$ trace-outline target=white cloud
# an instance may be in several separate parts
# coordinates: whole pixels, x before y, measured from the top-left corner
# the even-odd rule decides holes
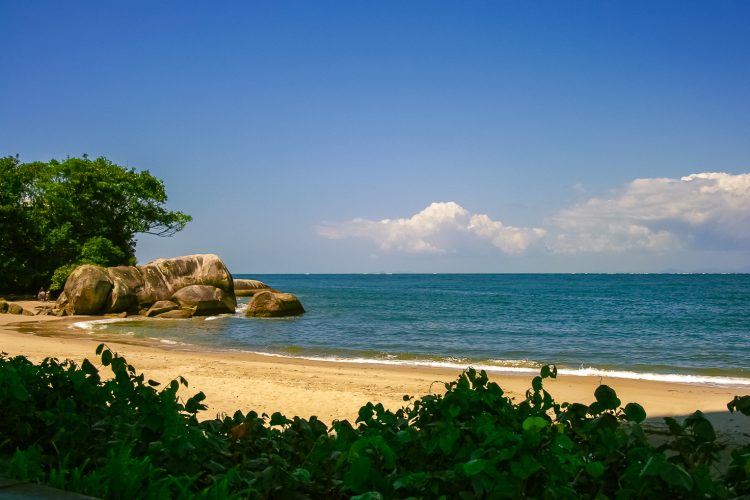
[[[455,202],[435,202],[410,218],[388,219],[377,221],[359,218],[337,225],[330,224],[318,227],[318,232],[321,236],[332,239],[357,238],[369,239],[378,244],[381,249],[403,251],[417,253],[443,253],[453,251],[458,240],[470,238],[489,240],[498,248],[507,253],[518,253],[524,251],[544,234],[544,230],[535,228],[520,228],[504,225],[498,221],[494,221],[484,214],[473,214]]]
[[[710,244],[712,240],[750,242],[750,174],[698,173],[675,179],[665,178],[635,179],[618,195],[608,199],[594,198],[576,207],[559,211],[549,219],[550,232],[555,234],[546,242],[552,251],[564,253],[593,252],[620,252],[632,250],[663,252]]]
[[[576,207],[560,210],[546,220],[546,228],[516,227],[507,225],[484,214],[473,214],[455,202],[435,202],[411,217],[394,219],[372,220],[359,218],[340,224],[327,224],[317,228],[319,235],[332,239],[359,238],[372,240],[383,250],[416,253],[453,253],[468,243],[480,241],[488,242],[506,254],[520,254],[542,241],[549,252],[560,254],[595,253],[618,253],[632,251],[664,253],[695,248],[739,248],[747,250],[750,246],[750,174],[698,173],[677,179],[665,178],[637,179],[631,182],[619,193],[609,198],[592,198]]]
[[[480,237],[488,239],[498,248],[506,253],[513,254],[521,253],[546,234],[546,230],[539,228],[520,228],[511,226],[507,226],[498,221],[494,221],[484,214],[478,214],[471,217],[469,223],[468,230]]]

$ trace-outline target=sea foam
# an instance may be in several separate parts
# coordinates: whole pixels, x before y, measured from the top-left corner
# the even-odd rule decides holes
[[[530,362],[524,360],[506,360],[510,365],[515,364],[517,366],[503,366],[491,364],[461,364],[449,361],[419,360],[402,360],[375,358],[327,356],[296,356],[274,353],[252,351],[253,354],[271,357],[354,364],[367,364],[440,368],[459,370],[472,368],[490,373],[504,373],[537,375],[540,369],[523,365]],[[707,385],[725,387],[750,387],[750,379],[746,378],[696,375],[686,374],[654,373],[646,372],[642,373],[629,371],[605,370],[590,367],[577,369],[558,368],[558,375],[568,376],[613,378],[684,384]]]
[[[69,328],[76,328],[86,330],[98,330],[105,329],[108,324],[126,322],[134,320],[127,318],[108,318],[104,319],[100,319],[76,322],[70,325]]]

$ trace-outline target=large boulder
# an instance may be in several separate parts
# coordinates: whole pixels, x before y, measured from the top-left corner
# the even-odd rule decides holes
[[[261,291],[266,290],[275,291],[267,285],[259,280],[245,279],[234,279],[234,289],[236,297],[252,296]]]
[[[168,259],[157,259],[139,268],[143,277],[143,287],[138,294],[138,301],[142,304],[148,304],[161,300],[169,300],[178,290],[191,285],[209,285],[220,289],[234,296],[234,286],[231,274],[219,257],[213,254],[200,254]]]
[[[143,276],[139,267],[131,266],[119,266],[107,268],[108,275],[113,284],[112,292],[108,302],[108,311],[114,313],[127,312],[134,313],[138,311],[139,305],[138,294],[143,287]]]
[[[0,299],[0,313],[5,313],[8,311],[9,305],[5,300]]]
[[[211,254],[199,254],[167,259],[159,259],[148,263],[143,266],[122,266],[107,268],[88,265],[80,266],[70,275],[65,285],[65,292],[57,301],[58,308],[64,309],[70,314],[99,314],[127,312],[132,313],[147,309],[158,301],[171,300],[175,293],[186,287],[195,285],[208,286],[221,290],[222,294],[220,302],[230,304],[235,302],[233,279],[227,268],[218,256]]]
[[[303,314],[305,311],[297,297],[293,294],[268,291],[262,291],[255,294],[249,303],[246,312],[246,316],[261,317],[276,317],[293,316]]]
[[[67,308],[73,314],[95,315],[107,312],[106,306],[113,284],[105,268],[95,265],[83,265],[76,268],[67,279],[64,289],[67,300]]]
[[[173,295],[172,300],[184,309],[194,309],[193,315],[201,316],[226,313],[234,313],[236,308],[236,300],[234,294],[230,294],[219,288],[208,285],[190,285],[180,289]]]

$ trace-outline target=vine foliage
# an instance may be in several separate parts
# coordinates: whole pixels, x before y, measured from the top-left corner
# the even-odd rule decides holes
[[[105,345],[98,346],[96,365],[87,359],[80,365],[49,358],[36,365],[23,357],[0,356],[0,474],[104,498],[357,498],[557,498],[729,498],[750,494],[750,445],[734,449],[728,470],[720,474],[716,466],[721,448],[711,423],[698,411],[682,421],[666,418],[667,436],[656,445],[642,426],[647,414],[637,402],[623,405],[613,388],[600,384],[591,403],[559,403],[544,389],[544,380],[557,376],[555,366],[544,366],[521,402],[514,402],[484,373],[470,368],[444,387],[446,392],[415,398],[404,396],[404,406],[394,412],[374,403],[363,405],[355,422],[334,421],[330,427],[313,416],[308,419],[237,411],[234,415],[201,420],[198,413],[206,409],[203,392],[183,399],[188,383],[182,376],[164,385],[148,379]],[[750,416],[750,396],[737,396],[727,408]]]

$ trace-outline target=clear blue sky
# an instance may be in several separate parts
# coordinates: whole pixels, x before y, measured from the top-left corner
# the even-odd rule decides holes
[[[23,162],[87,154],[151,172],[166,182],[170,207],[192,214],[194,221],[174,238],[140,237],[138,260],[209,251],[223,257],[233,272],[439,272],[750,271],[750,155],[750,2],[740,1],[700,2],[621,1],[449,2],[444,1],[82,2],[0,0],[0,154],[19,154]],[[727,174],[682,179],[691,174],[712,172]]]

